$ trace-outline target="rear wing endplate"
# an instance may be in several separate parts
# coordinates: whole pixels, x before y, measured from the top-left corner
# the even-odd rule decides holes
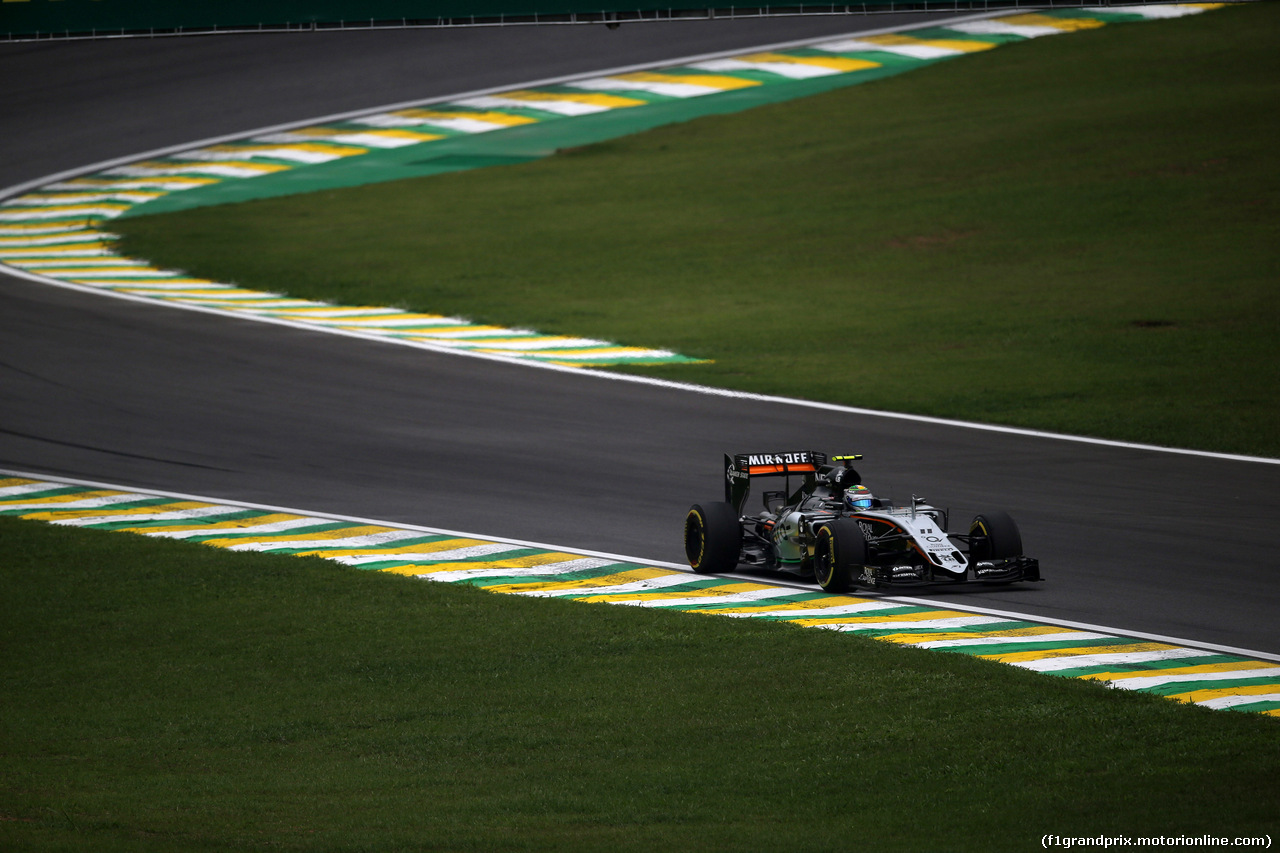
[[[725,501],[733,505],[736,511],[741,514],[750,490],[750,481],[754,478],[764,476],[781,476],[787,478],[786,491],[791,495],[790,480],[792,475],[802,477],[806,484],[811,485],[827,462],[826,454],[815,451],[791,451],[793,452],[725,455],[726,474],[725,491]]]

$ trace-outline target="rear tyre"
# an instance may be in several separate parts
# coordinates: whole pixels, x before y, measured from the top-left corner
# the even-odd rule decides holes
[[[970,553],[971,561],[1008,559],[1022,555],[1022,542],[1019,528],[1011,516],[1002,510],[977,515],[972,522],[969,533],[976,538],[971,541]]]
[[[835,593],[848,592],[854,588],[856,578],[868,561],[868,547],[861,529],[858,524],[850,519],[836,519],[819,528],[816,535],[815,549],[813,562],[815,579],[824,591]]]
[[[732,504],[722,502],[691,506],[686,516],[684,530],[684,540],[686,556],[692,569],[702,573],[723,573],[731,571],[738,565],[741,549],[742,533],[738,515]]]

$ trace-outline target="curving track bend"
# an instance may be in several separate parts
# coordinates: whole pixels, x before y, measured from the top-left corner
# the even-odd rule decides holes
[[[1180,454],[718,395],[498,364],[116,300],[0,276],[0,467],[530,540],[669,561],[680,561],[679,529],[687,504],[719,495],[721,453],[803,447],[865,453],[864,475],[881,490],[922,494],[960,518],[982,509],[1007,508],[1018,516],[1029,551],[1040,558],[1049,582],[1031,587],[929,594],[936,603],[992,608],[1280,654],[1274,522],[1280,508],[1280,466],[1264,462]],[[4,95],[7,133],[0,139],[0,186],[10,186],[118,156],[348,110],[700,53],[887,26],[908,19],[877,16],[575,28],[333,33],[0,46],[0,78],[24,82]]]

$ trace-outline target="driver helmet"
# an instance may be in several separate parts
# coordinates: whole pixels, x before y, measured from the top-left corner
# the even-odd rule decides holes
[[[845,494],[845,503],[848,508],[854,510],[863,510],[872,508],[874,500],[872,492],[866,487],[862,485],[857,485],[848,487]]]

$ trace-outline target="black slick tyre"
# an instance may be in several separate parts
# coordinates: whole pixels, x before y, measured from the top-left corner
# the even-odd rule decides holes
[[[854,520],[840,518],[821,526],[817,531],[813,562],[815,579],[824,591],[835,593],[848,592],[854,588],[856,578],[868,561],[868,547],[861,529]]]
[[[737,512],[730,503],[716,502],[692,506],[686,516],[684,528],[684,540],[686,556],[692,569],[701,573],[723,573],[732,571],[738,565],[742,540],[742,533]]]
[[[970,556],[972,561],[1002,560],[1022,556],[1022,542],[1019,528],[1011,516],[1002,510],[978,514],[970,525],[970,535],[976,537],[971,541]]]

